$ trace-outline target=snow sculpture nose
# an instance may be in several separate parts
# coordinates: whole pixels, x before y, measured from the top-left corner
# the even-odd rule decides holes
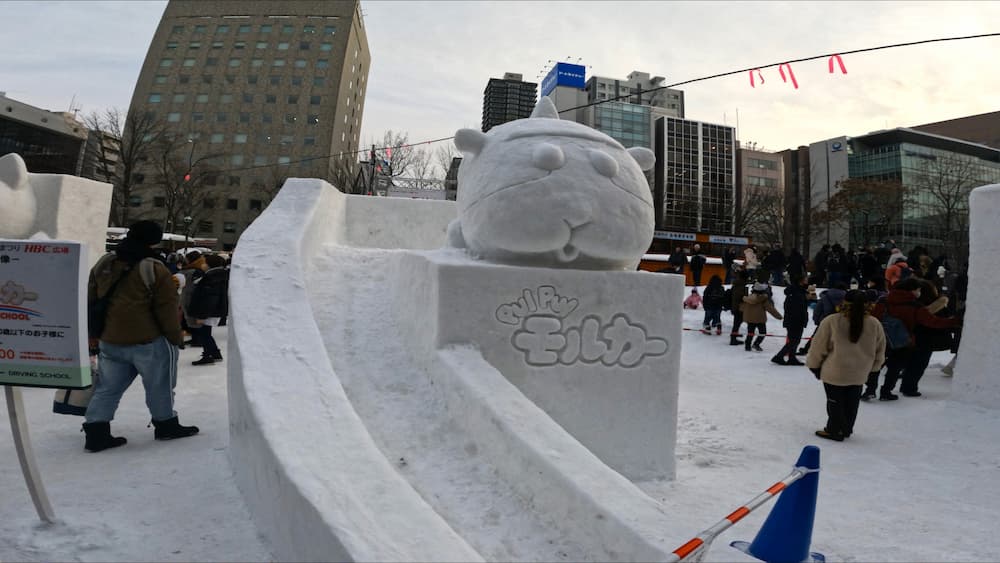
[[[590,160],[596,171],[602,175],[612,179],[618,174],[619,168],[618,162],[612,157],[603,151],[591,149],[589,153]]]
[[[532,156],[533,164],[540,169],[550,171],[554,171],[563,167],[565,163],[565,156],[561,148],[550,143],[540,143],[534,150]]]

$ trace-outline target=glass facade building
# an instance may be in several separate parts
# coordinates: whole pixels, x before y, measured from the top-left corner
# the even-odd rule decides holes
[[[638,146],[648,148],[652,147],[650,112],[650,107],[620,102],[608,102],[594,107],[594,127],[618,141],[627,148]]]
[[[733,228],[735,189],[735,149],[734,128],[675,118],[666,118],[664,157],[665,161],[665,174],[663,228],[697,232],[731,233]]]

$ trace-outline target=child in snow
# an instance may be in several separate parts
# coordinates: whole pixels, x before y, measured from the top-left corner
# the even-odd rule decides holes
[[[745,350],[750,352],[751,348],[755,351],[762,352],[761,344],[765,338],[767,314],[769,313],[775,318],[779,320],[783,319],[782,315],[778,312],[768,297],[769,286],[765,283],[757,282],[752,287],[751,294],[743,298],[742,309],[744,320],[747,324],[747,336],[745,342]],[[759,333],[757,340],[753,341],[755,330]]]
[[[686,309],[691,309],[695,310],[699,308],[702,303],[702,299],[698,292],[699,291],[695,288],[691,290],[691,293],[688,298],[684,300],[683,307]]]
[[[723,303],[726,297],[721,278],[717,275],[713,275],[706,287],[704,296],[702,301],[705,311],[702,333],[706,334],[710,334],[710,329],[715,326],[716,335],[721,335],[722,331],[721,314],[723,307]]]

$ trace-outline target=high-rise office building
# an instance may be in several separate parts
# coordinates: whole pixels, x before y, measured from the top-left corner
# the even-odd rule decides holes
[[[21,156],[30,172],[75,175],[80,176],[84,174],[87,153],[86,149],[89,133],[88,129],[74,117],[73,113],[50,112],[13,99],[0,92],[0,156],[14,152]]]
[[[493,127],[515,120],[529,117],[536,103],[537,83],[524,82],[522,75],[507,72],[502,79],[491,77],[484,91],[482,119],[482,131],[487,132]]]
[[[225,250],[233,247],[243,229],[259,214],[283,179],[292,176],[330,179],[354,176],[370,58],[359,1],[280,0],[216,1],[170,0],[153,37],[134,92],[130,110],[133,115],[153,115],[175,142],[176,159],[203,166],[201,174],[194,174],[189,193],[166,188],[178,180],[155,168],[156,156],[147,160],[135,189],[134,216],[162,221],[167,229],[177,231],[183,218],[191,235],[218,238]]]
[[[654,108],[654,116],[684,117],[684,92],[676,89],[664,88],[665,77],[659,76],[651,77],[649,73],[638,71],[633,71],[624,79],[619,79],[597,76],[591,76],[586,83],[587,98],[588,102],[617,99],[621,102]]]
[[[736,157],[735,131],[733,127],[664,116],[664,141],[657,158],[663,160],[664,171],[662,228],[694,232],[708,232],[731,235],[734,230]]]

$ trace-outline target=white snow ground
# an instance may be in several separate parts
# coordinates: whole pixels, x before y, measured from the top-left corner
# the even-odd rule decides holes
[[[921,383],[922,398],[862,404],[854,436],[844,443],[825,442],[812,434],[825,423],[823,388],[804,367],[777,367],[768,361],[780,346],[778,337],[766,340],[763,354],[728,346],[728,337],[684,332],[682,363],[676,481],[639,483],[647,493],[687,518],[691,528],[673,533],[694,536],[788,473],[804,444],[816,444],[822,449],[820,487],[812,550],[824,553],[829,561],[994,561],[999,560],[1000,476],[1000,411],[949,401],[951,380],[941,376],[940,368],[951,356],[937,353]],[[165,443],[153,442],[139,383],[127,392],[113,428],[130,439],[128,446],[99,454],[84,454],[78,418],[50,414],[52,391],[25,389],[36,453],[60,523],[52,528],[38,525],[14,455],[5,411],[0,417],[0,560],[165,561],[268,560],[234,484],[225,451],[228,442],[224,366],[190,367],[198,350],[184,350],[177,400],[182,422],[202,426],[199,437]],[[504,490],[461,441],[461,431],[434,417],[435,395],[417,385],[420,370],[393,362],[406,354],[391,348],[393,324],[345,327],[339,314],[389,315],[379,304],[382,251],[371,250],[370,256],[354,255],[352,263],[369,263],[368,275],[330,281],[312,294],[324,300],[317,320],[331,339],[338,333],[356,343],[356,353],[333,362],[354,362],[355,371],[343,378],[345,386],[378,443],[403,474],[473,544],[490,559],[587,560],[586,546],[564,545],[557,524],[527,510],[524,503]],[[737,524],[715,542],[705,561],[750,560],[727,545],[734,539],[752,540],[774,502]],[[330,256],[318,263],[316,274],[340,277]],[[703,311],[684,311],[685,327],[699,328]],[[769,320],[770,332],[784,334],[779,321]],[[326,300],[337,295],[350,298],[337,303]],[[784,298],[776,287],[779,310]],[[732,318],[724,312],[726,331]]]

